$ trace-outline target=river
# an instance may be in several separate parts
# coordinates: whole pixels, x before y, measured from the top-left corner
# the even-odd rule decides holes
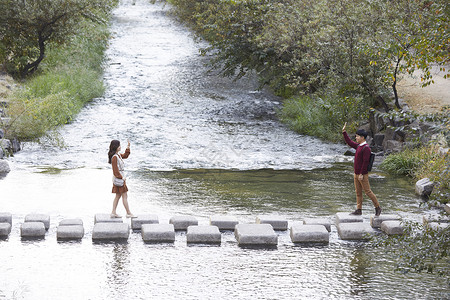
[[[278,121],[276,114],[281,100],[265,91],[259,91],[257,81],[251,75],[235,82],[208,70],[204,63],[209,59],[198,54],[204,42],[196,42],[191,32],[169,16],[169,5],[139,0],[122,2],[115,11],[112,22],[112,36],[104,77],[107,88],[104,96],[93,101],[84,108],[74,121],[59,130],[67,146],[61,149],[46,145],[28,144],[9,161],[12,171],[0,180],[0,211],[13,213],[13,229],[8,239],[0,241],[0,299],[347,299],[433,299],[450,297],[445,279],[425,274],[401,274],[394,271],[394,258],[382,249],[373,249],[360,242],[341,241],[334,226],[327,246],[299,246],[291,243],[288,232],[279,232],[279,246],[275,249],[251,249],[239,247],[232,233],[223,233],[221,246],[187,246],[185,233],[177,233],[175,244],[144,245],[139,232],[132,232],[127,243],[92,243],[93,216],[97,213],[110,213],[112,201],[110,165],[106,162],[110,140],[119,139],[124,147],[128,139],[131,143],[131,155],[125,162],[128,178],[130,207],[135,214],[149,213],[158,215],[161,223],[167,223],[171,216],[182,214],[195,216],[201,224],[208,224],[209,216],[219,214],[236,216],[242,222],[254,222],[258,214],[284,215],[291,222],[316,216],[333,218],[334,213],[353,210],[355,205],[351,161],[342,155],[347,147],[296,134]],[[371,176],[372,188],[379,198],[384,212],[400,214],[404,219],[420,219],[422,214],[429,212],[420,207],[421,200],[414,195],[413,184],[407,178],[391,176],[376,169]],[[32,212],[50,214],[52,226],[43,241],[23,241],[20,237],[20,225],[25,215]],[[83,219],[86,233],[82,242],[56,242],[56,226],[61,219],[75,217]],[[364,217],[366,223],[373,212],[373,206],[365,198]],[[123,208],[120,203],[118,212],[123,215]]]

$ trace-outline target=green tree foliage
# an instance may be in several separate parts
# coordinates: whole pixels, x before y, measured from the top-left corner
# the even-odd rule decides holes
[[[89,20],[85,20],[77,25],[77,35],[63,45],[52,44],[48,47],[46,59],[41,63],[39,71],[34,75],[29,77],[22,85],[20,89],[16,89],[9,97],[9,105],[7,109],[7,114],[12,120],[6,124],[0,124],[1,128],[5,129],[8,138],[17,138],[22,141],[43,141],[57,145],[61,145],[61,141],[55,129],[71,120],[87,102],[102,95],[104,90],[102,78],[104,55],[109,38],[109,32],[106,25],[96,23]]]
[[[221,66],[225,75],[235,75],[239,77],[249,71],[256,71],[263,84],[268,84],[279,94],[286,97],[301,93],[328,93],[331,88],[338,97],[361,97],[371,104],[374,100],[388,110],[386,102],[392,90],[396,93],[396,83],[400,74],[418,69],[424,70],[424,82],[429,84],[431,77],[430,68],[432,63],[445,64],[448,60],[448,7],[445,0],[426,1],[420,0],[389,1],[385,0],[320,0],[316,1],[278,0],[170,0],[176,7],[175,13],[183,20],[189,23],[200,36],[210,42],[210,46],[202,52],[214,54],[214,66]]]
[[[422,272],[435,273],[448,279],[450,274],[449,248],[450,244],[450,227],[435,229],[425,226],[415,222],[407,222],[403,224],[404,226],[404,235],[394,236],[381,235],[373,237],[370,245],[377,247],[381,246],[387,250],[397,255],[396,269],[404,273],[413,272]],[[450,284],[450,280],[447,282]]]
[[[105,22],[108,14],[116,2],[116,0],[0,0],[0,61],[5,63],[7,70],[16,77],[23,77],[37,70],[38,66],[45,57],[47,48],[49,44],[62,44],[68,41],[76,32],[79,27],[77,25],[84,19],[89,19],[98,22]]]
[[[394,94],[396,107],[400,108],[396,86],[400,75],[407,73],[411,74],[416,70],[420,70],[422,86],[427,86],[434,82],[431,71],[433,65],[440,66],[441,71],[446,71],[445,79],[448,75],[449,70],[445,70],[445,66],[450,62],[449,52],[450,48],[449,41],[450,41],[449,24],[450,8],[447,1],[443,0],[425,1],[421,0],[405,1],[392,1],[379,0],[370,2],[370,8],[373,12],[373,20],[375,25],[373,33],[369,36],[370,46],[366,51],[376,58],[369,63],[382,70],[381,76],[386,84],[391,86]]]

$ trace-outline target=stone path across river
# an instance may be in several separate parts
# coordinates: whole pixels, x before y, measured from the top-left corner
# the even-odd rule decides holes
[[[280,216],[263,215],[255,217],[255,223],[250,224],[240,223],[237,218],[230,216],[211,216],[208,224],[199,224],[196,217],[179,215],[171,217],[168,224],[160,224],[158,216],[151,214],[143,214],[131,219],[113,218],[108,214],[96,214],[94,218],[94,226],[92,230],[92,238],[93,242],[112,241],[127,241],[131,232],[141,233],[143,241],[149,243],[173,243],[177,237],[176,232],[185,232],[187,244],[221,244],[223,232],[234,232],[238,246],[266,246],[270,247],[278,245],[278,236],[289,232],[291,241],[295,244],[310,243],[329,243],[332,226],[336,228],[340,239],[361,241],[366,240],[373,234],[380,233],[380,229],[387,234],[402,234],[403,227],[400,216],[384,214],[378,217],[370,216],[370,222],[365,221],[363,216],[353,216],[346,212],[341,212],[332,217],[307,218],[301,221],[290,221]],[[49,235],[50,221],[50,216],[43,214],[28,214],[20,225],[20,234],[22,239],[42,239]],[[59,222],[56,232],[57,241],[82,240],[85,236],[84,225],[82,219],[64,219]],[[11,232],[13,215],[9,213],[0,213],[0,237],[7,241]],[[424,217],[424,222],[436,225],[428,217]],[[437,226],[443,227],[448,226],[446,222]]]

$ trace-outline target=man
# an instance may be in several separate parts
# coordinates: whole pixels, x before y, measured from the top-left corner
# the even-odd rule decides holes
[[[377,199],[375,195],[371,190],[368,178],[368,173],[367,169],[370,157],[371,151],[366,141],[367,133],[364,129],[359,129],[356,133],[356,143],[351,140],[346,132],[346,122],[342,130],[345,141],[348,145],[356,150],[354,161],[354,182],[356,194],[357,206],[356,210],[350,214],[353,215],[362,215],[362,190],[364,190],[365,194],[371,199],[375,208],[375,216],[379,216],[381,213],[381,208]]]

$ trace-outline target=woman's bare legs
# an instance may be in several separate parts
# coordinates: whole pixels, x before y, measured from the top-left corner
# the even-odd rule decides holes
[[[132,215],[131,211],[130,211],[127,199],[127,192],[122,193],[122,198],[123,204],[126,210],[127,214],[128,215]]]
[[[121,197],[121,194],[116,193],[115,195],[116,195],[113,201],[113,207],[111,215],[113,216],[117,215],[116,211],[120,197]]]

